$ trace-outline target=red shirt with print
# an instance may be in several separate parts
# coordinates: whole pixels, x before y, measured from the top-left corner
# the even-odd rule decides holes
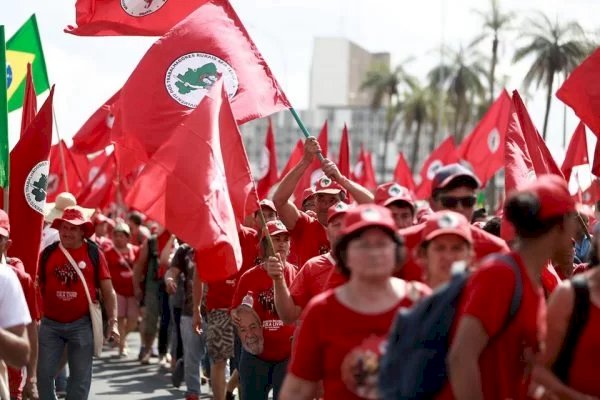
[[[42,291],[44,316],[52,320],[63,323],[72,322],[89,314],[89,306],[84,287],[78,275],[60,249],[56,248],[48,258],[45,271],[45,282],[42,282]],[[67,249],[80,269],[87,283],[92,301],[96,301],[96,289],[93,265],[88,256],[87,244],[85,242],[81,247],[74,249]],[[99,280],[111,279],[110,273],[104,255],[100,252]]]
[[[425,222],[411,227],[399,230],[400,236],[404,238],[405,244],[407,251],[407,259],[404,265],[399,272],[398,276],[408,281],[419,281],[423,282],[425,278],[423,268],[417,261],[417,250],[422,240],[422,232],[425,226]],[[488,255],[494,253],[506,253],[510,250],[504,240],[472,225],[470,225],[473,242],[473,247],[475,254],[475,261],[479,260]]]
[[[289,372],[302,379],[314,382],[322,380],[324,389],[324,399],[353,399],[376,398],[379,361],[385,346],[385,339],[399,308],[408,308],[421,298],[431,292],[427,287],[417,282],[407,285],[407,295],[398,301],[396,305],[383,313],[373,314],[363,314],[350,309],[337,299],[336,290],[329,290],[311,300],[301,316],[302,322],[295,339],[292,357],[289,366]]]
[[[455,331],[462,316],[469,315],[479,320],[491,340],[480,356],[479,365],[483,395],[484,399],[526,399],[530,378],[529,374],[546,333],[546,311],[543,290],[531,281],[520,256],[515,253],[511,253],[520,268],[523,285],[523,294],[519,310],[507,328],[500,332],[508,316],[510,305],[515,288],[516,277],[511,267],[500,260],[491,260],[474,272],[462,293],[459,308],[453,330]],[[455,398],[448,383],[438,398],[443,399],[451,399]]]
[[[312,298],[329,289],[334,288],[346,282],[348,280],[337,270],[335,262],[330,253],[314,257],[305,263],[296,276],[289,290],[295,304],[303,309]]]
[[[264,349],[259,357],[268,361],[282,361],[289,357],[291,352],[291,342],[295,329],[295,324],[284,324],[279,317],[275,308],[274,298],[273,281],[268,275],[262,264],[252,268],[243,274],[240,278],[231,305],[232,308],[236,308],[241,304],[244,297],[251,291],[253,295],[254,304],[253,307],[263,324]],[[296,269],[292,264],[286,263],[284,270],[284,279],[287,285],[291,284],[296,274]]]
[[[122,253],[113,246],[105,250],[104,253],[109,270],[115,292],[121,296],[130,297],[134,296],[133,275],[133,265],[139,254],[139,246],[129,245],[126,252]]]
[[[287,261],[298,266],[303,266],[307,261],[316,256],[324,254],[330,250],[330,245],[327,237],[325,228],[317,219],[310,216],[303,212],[300,212],[300,216],[297,221],[295,226],[290,232],[291,244],[290,255]]]
[[[16,274],[23,290],[24,294],[32,320],[36,321],[40,319],[41,317],[37,301],[37,296],[35,283],[29,274],[25,270],[23,263],[19,258],[13,257],[7,257],[6,262]]]

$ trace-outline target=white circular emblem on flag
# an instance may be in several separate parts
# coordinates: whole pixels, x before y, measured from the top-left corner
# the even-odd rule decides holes
[[[427,177],[430,181],[431,180],[435,177],[435,175],[440,168],[443,167],[443,163],[439,160],[435,160],[433,161],[432,161],[427,170]]]
[[[318,169],[312,172],[310,180],[310,184],[311,186],[315,186],[316,184],[322,176],[324,176],[322,169]]]
[[[95,166],[91,168],[90,169],[88,176],[88,182],[95,181],[92,186],[92,190],[96,190],[102,188],[106,184],[107,180],[106,174],[104,174],[104,173],[96,178],[100,171],[100,167]]]
[[[363,175],[364,163],[363,161],[358,161],[354,168],[353,173],[354,175],[357,179],[362,178]]]
[[[121,6],[126,13],[134,17],[142,17],[153,13],[157,11],[162,7],[163,7],[168,0],[121,0]]]
[[[263,147],[261,154],[261,156],[254,175],[256,181],[263,179],[269,171],[270,162],[269,164],[270,155],[269,148]]]
[[[489,150],[493,153],[494,153],[499,149],[500,145],[500,135],[497,129],[495,127],[488,135],[487,142]]]
[[[106,116],[105,121],[106,126],[110,129],[112,129],[114,125],[115,117],[113,113],[111,112]]]
[[[59,180],[59,176],[55,174],[51,173],[50,173],[48,177],[47,188],[46,192],[49,196],[50,195],[56,192],[58,188]]]
[[[190,108],[195,108],[220,76],[223,76],[224,80],[225,89],[230,99],[236,95],[239,86],[239,82],[236,74],[233,68],[223,60],[213,55],[205,53],[189,53],[179,58],[171,64],[167,71],[165,78],[165,86],[170,96],[179,103]]]
[[[41,161],[32,168],[25,181],[24,188],[24,196],[29,206],[34,210],[43,215],[44,207],[46,201],[49,170],[49,161]]]

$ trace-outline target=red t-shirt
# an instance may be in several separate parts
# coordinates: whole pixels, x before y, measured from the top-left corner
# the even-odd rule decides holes
[[[241,304],[244,297],[251,291],[253,294],[253,307],[262,322],[263,327],[264,349],[259,357],[268,361],[282,361],[289,357],[291,352],[291,342],[295,329],[295,324],[291,324],[285,325],[279,317],[275,308],[274,298],[273,281],[268,275],[262,264],[252,268],[243,274],[240,278],[231,305],[232,308],[236,308]],[[287,285],[290,285],[296,274],[296,268],[287,262],[284,271],[284,279]]]
[[[541,277],[541,281],[546,297],[550,295],[556,288],[561,282],[561,279],[554,267],[550,262],[542,271]]]
[[[84,287],[77,274],[61,250],[57,248],[49,257],[46,265],[45,280],[41,286],[43,301],[44,316],[52,320],[64,323],[72,322],[89,314],[89,306]],[[92,301],[96,301],[96,288],[94,276],[94,268],[88,256],[87,244],[84,243],[81,247],[74,249],[67,249],[79,267],[86,280]],[[104,255],[100,253],[99,280],[111,279],[110,273]]]
[[[314,382],[322,380],[324,388],[324,399],[343,399],[347,400],[369,398],[376,393],[380,357],[385,346],[385,339],[399,308],[409,308],[420,298],[429,293],[428,288],[417,282],[397,304],[386,312],[375,314],[364,314],[351,310],[339,301],[333,289],[319,295],[310,301],[301,318],[302,322],[295,340],[289,371],[299,378]],[[363,377],[362,382],[356,377]]]
[[[25,270],[23,263],[19,258],[13,257],[7,257],[5,262],[10,266],[17,276],[23,290],[24,294],[32,320],[36,321],[40,319],[41,316],[37,302],[36,288],[35,283],[29,274]]]
[[[133,265],[139,253],[139,246],[130,245],[126,253],[122,253],[112,246],[104,251],[104,253],[109,270],[115,292],[120,295],[127,297],[131,297],[134,296],[133,276]]]
[[[407,259],[404,265],[399,272],[399,277],[409,281],[424,281],[424,272],[422,266],[416,262],[417,254],[417,250],[422,240],[422,234],[425,224],[423,223],[411,227],[399,230],[399,233],[404,239],[407,250]],[[474,226],[470,225],[476,261],[492,253],[507,253],[509,249],[505,241]]]
[[[330,245],[327,237],[325,228],[317,219],[310,216],[303,212],[300,212],[300,216],[297,221],[295,226],[290,232],[291,244],[290,255],[287,261],[298,266],[303,266],[309,259],[325,253],[330,250]]]
[[[515,317],[504,331],[500,331],[508,316],[510,305],[515,288],[515,275],[512,269],[500,260],[492,260],[475,271],[463,291],[457,316],[453,329],[455,331],[462,316],[469,315],[476,318],[480,321],[491,340],[480,356],[479,365],[483,395],[485,399],[525,399],[530,381],[530,372],[541,344],[545,340],[546,328],[546,310],[543,290],[531,281],[519,255],[515,253],[510,253],[519,265],[523,287],[523,293],[520,307]],[[449,383],[439,395],[439,399],[454,399]]]
[[[600,308],[592,303],[590,306],[590,311],[589,318],[580,336],[576,347],[573,354],[573,358],[570,370],[568,383],[570,387],[582,393],[595,397],[600,397],[600,381],[598,378],[598,360],[600,357],[600,342],[598,339],[600,336]]]
[[[348,281],[336,268],[335,262],[330,253],[314,257],[305,263],[296,276],[290,288],[290,293],[296,305],[304,308],[312,298],[328,289],[334,288]]]

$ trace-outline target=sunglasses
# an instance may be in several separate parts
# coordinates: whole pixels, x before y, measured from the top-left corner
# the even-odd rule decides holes
[[[459,204],[464,208],[469,208],[473,207],[476,203],[476,196],[455,197],[449,196],[441,196],[439,199],[443,207],[449,209],[453,209],[457,208]]]

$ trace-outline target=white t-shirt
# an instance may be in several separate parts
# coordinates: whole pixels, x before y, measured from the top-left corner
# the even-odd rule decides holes
[[[16,275],[9,266],[0,263],[0,328],[8,328],[20,325],[27,325],[32,322],[23,291]]]

